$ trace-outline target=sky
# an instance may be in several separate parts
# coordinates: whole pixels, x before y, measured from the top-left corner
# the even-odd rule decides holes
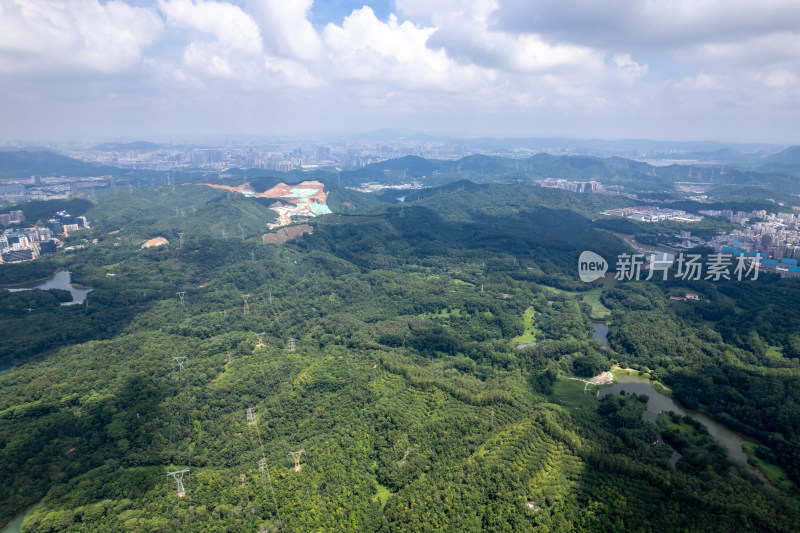
[[[242,135],[270,137],[312,136],[395,128],[461,137],[567,137],[574,138],[745,141],[800,145],[800,0],[396,0],[392,1],[308,0],[0,0],[0,140],[183,140]]]

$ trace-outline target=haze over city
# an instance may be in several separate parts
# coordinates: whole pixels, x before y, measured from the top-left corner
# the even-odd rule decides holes
[[[387,128],[403,128],[455,136],[545,136],[773,142],[786,145],[798,142],[796,124],[800,115],[800,4],[792,0],[639,2],[616,0],[610,2],[497,0],[360,2],[159,0],[97,1],[0,0],[0,141],[137,139],[170,140],[231,135],[313,135]]]

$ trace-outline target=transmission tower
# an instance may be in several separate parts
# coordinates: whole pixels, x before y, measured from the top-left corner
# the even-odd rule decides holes
[[[490,423],[491,425],[492,430],[494,426],[494,419],[495,413],[493,409],[491,412],[491,421]]]
[[[184,237],[183,239],[184,233],[178,233],[179,237],[179,246],[182,250],[184,243]]]
[[[265,475],[266,465],[266,459],[262,457],[259,461],[258,466],[259,464],[259,469],[262,477],[266,476]]]
[[[245,487],[246,474],[242,473],[240,475],[241,485],[241,487]]]
[[[247,423],[252,426],[256,422],[253,408],[247,408],[246,412],[247,418]]]
[[[186,292],[185,291],[181,291],[176,293],[180,300],[180,304],[184,304],[184,300]]]
[[[226,231],[224,229],[221,233],[224,240],[226,240],[228,239],[228,235]]]
[[[183,478],[184,474],[188,473],[190,469],[179,470],[181,471],[168,472],[167,475],[168,477],[172,477],[176,480],[177,484],[177,495],[181,498],[185,496],[185,491],[183,483]]]
[[[248,299],[250,296],[250,294],[245,294],[247,295],[242,295],[242,296],[244,303],[243,314],[245,314],[245,315],[250,313],[250,307],[249,309]]]
[[[300,466],[300,456],[304,453],[304,449],[294,452],[289,452],[288,455],[293,457],[295,464],[294,470],[297,472],[301,470],[302,466],[301,464]]]
[[[252,251],[250,253],[251,260],[252,262],[256,262],[255,253],[256,252]]]
[[[263,344],[263,339],[265,335],[265,332],[261,332],[263,333],[258,333],[254,334],[258,337],[258,342],[255,346],[256,348],[260,348],[265,346],[264,342]]]
[[[232,355],[230,351],[228,351],[227,355],[228,363],[230,364],[232,361]]]
[[[179,371],[183,370],[183,366],[185,361],[188,357],[189,356],[181,356],[179,357],[173,357],[174,360],[178,363],[179,367]]]
[[[296,347],[295,339],[293,338],[289,338],[288,341],[288,347],[289,351],[294,352]]]

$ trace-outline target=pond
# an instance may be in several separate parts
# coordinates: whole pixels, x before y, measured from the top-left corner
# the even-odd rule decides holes
[[[747,465],[747,457],[742,448],[742,443],[754,441],[740,433],[732,430],[703,414],[678,405],[670,398],[656,391],[649,379],[641,376],[618,374],[616,384],[610,387],[603,388],[598,391],[598,399],[610,394],[617,395],[622,389],[627,393],[646,394],[649,398],[644,415],[645,419],[654,424],[659,413],[663,411],[670,411],[693,418],[705,426],[711,435],[727,448],[731,457]]]
[[[609,349],[609,345],[607,337],[609,329],[608,325],[602,322],[593,322],[592,325],[593,329],[590,338],[594,340],[600,340],[605,349]]]
[[[61,289],[69,291],[72,295],[73,301],[64,303],[61,305],[71,305],[82,304],[85,300],[87,294],[93,290],[92,288],[83,288],[80,286],[74,286],[71,282],[71,276],[69,272],[61,270],[57,272],[52,276],[43,280],[24,284],[16,285],[13,287],[5,287],[12,292],[36,289],[46,290],[51,289]]]

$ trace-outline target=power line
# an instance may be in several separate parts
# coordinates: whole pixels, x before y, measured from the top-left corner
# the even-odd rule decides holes
[[[277,503],[277,500],[275,495],[274,488],[268,466],[266,460],[263,443],[261,438],[259,429],[257,423],[252,424],[256,431],[258,441],[261,454],[261,458],[259,461],[259,467],[263,474],[265,471],[272,497],[279,523],[281,531],[283,531],[283,523]]]

